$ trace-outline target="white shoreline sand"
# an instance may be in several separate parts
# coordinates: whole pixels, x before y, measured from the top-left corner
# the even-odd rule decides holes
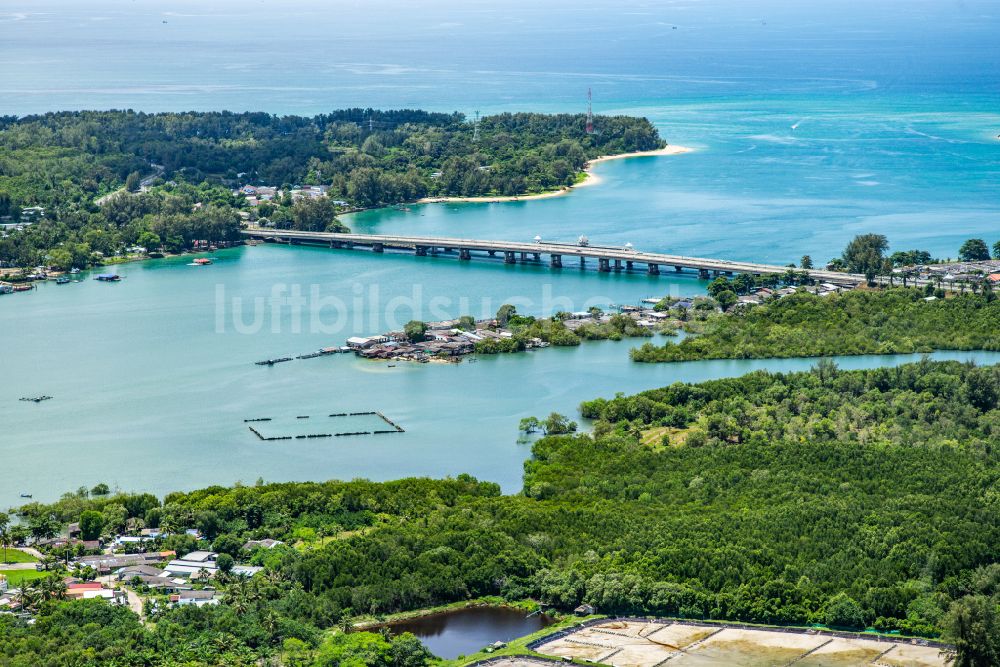
[[[437,203],[499,203],[506,202],[527,201],[557,197],[565,195],[577,188],[596,185],[602,182],[601,178],[592,171],[595,165],[607,161],[640,157],[649,157],[675,155],[691,152],[694,150],[683,146],[669,145],[661,149],[597,157],[589,161],[584,169],[587,178],[575,185],[544,193],[507,196],[441,197],[427,197],[417,200],[416,204]]]

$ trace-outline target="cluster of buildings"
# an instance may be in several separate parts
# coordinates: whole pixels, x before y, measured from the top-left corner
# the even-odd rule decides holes
[[[19,231],[39,220],[45,217],[45,209],[40,206],[34,206],[21,209],[20,214],[17,219],[11,215],[0,216],[0,237],[6,237],[10,231]]]
[[[119,535],[104,548],[100,541],[84,541],[79,539],[79,525],[70,523],[67,536],[37,542],[33,545],[58,554],[60,549],[82,546],[88,551],[100,551],[67,560],[69,573],[63,580],[67,600],[101,598],[112,604],[129,604],[127,586],[143,594],[166,596],[167,604],[176,606],[189,605],[201,606],[218,604],[222,595],[211,583],[220,572],[219,553],[198,549],[179,557],[173,550],[146,550],[158,539],[167,535],[155,529],[143,529],[139,535]],[[0,610],[15,613],[27,613],[21,606],[20,590],[9,586],[6,578],[0,575]],[[262,567],[235,563],[227,571],[233,576],[251,577],[261,571]],[[248,541],[242,546],[246,552],[260,548],[271,549],[284,543],[269,538]],[[199,537],[196,530],[188,530],[188,534]]]
[[[513,331],[487,328],[494,322],[490,320],[477,322],[474,330],[466,330],[458,328],[459,320],[428,322],[424,341],[411,342],[403,331],[395,331],[368,337],[353,337],[346,340],[347,348],[366,359],[400,359],[425,363],[434,358],[455,358],[473,353],[477,342],[489,339],[504,339],[513,337]],[[534,339],[528,343],[528,347],[546,347],[549,345],[540,339]]]
[[[431,358],[448,359],[464,356],[475,352],[476,344],[490,339],[500,341],[513,338],[515,334],[512,330],[498,326],[496,320],[477,320],[472,330],[459,328],[459,319],[428,323],[424,341],[411,342],[403,331],[394,331],[367,337],[353,337],[346,340],[346,348],[361,357],[368,359],[397,359],[427,363]],[[672,321],[673,317],[667,313],[654,310],[651,304],[659,303],[662,299],[644,299],[641,306],[616,306],[617,312],[630,317],[638,327],[655,330]],[[574,332],[584,326],[596,324],[607,324],[615,314],[596,310],[564,314],[560,321],[569,330]],[[525,343],[526,349],[549,347],[549,343],[539,338],[530,338]],[[687,299],[688,307],[694,303]]]
[[[956,262],[922,265],[893,270],[897,274],[906,273],[910,276],[926,280],[939,281],[945,286],[952,287],[962,283],[977,283],[987,280],[995,286],[1000,286],[1000,259],[969,262]]]
[[[286,192],[275,186],[262,186],[246,185],[232,193],[238,196],[242,196],[250,206],[255,207],[262,203],[280,200]],[[328,196],[328,185],[313,185],[301,186],[295,185],[288,191],[293,203],[302,200],[323,198]],[[332,202],[339,206],[346,206],[347,202],[339,200]]]
[[[770,288],[764,287],[756,290],[750,294],[738,297],[738,303],[750,305],[757,305],[773,299],[780,298],[796,293],[801,290],[820,296],[826,296],[843,292],[846,287],[837,285],[825,282],[813,285],[801,287],[796,287]]]

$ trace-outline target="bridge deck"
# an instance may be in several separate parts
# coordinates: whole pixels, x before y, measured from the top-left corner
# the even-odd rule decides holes
[[[589,246],[543,242],[526,242],[453,238],[296,231],[250,228],[241,233],[254,238],[304,242],[346,244],[406,249],[418,249],[447,248],[457,250],[538,254],[562,257],[574,257],[627,262],[659,266],[667,266],[724,273],[782,274],[788,271],[788,267],[758,263],[645,252],[624,248]],[[805,270],[813,279],[841,284],[857,284],[865,281],[864,276],[823,270]]]

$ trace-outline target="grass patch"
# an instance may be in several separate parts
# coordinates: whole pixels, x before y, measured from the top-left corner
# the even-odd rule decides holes
[[[654,427],[642,431],[640,437],[642,444],[656,450],[660,450],[667,446],[678,446],[683,445],[686,439],[689,429],[681,429],[673,427]],[[663,440],[667,437],[667,441]]]
[[[2,549],[0,549],[0,563],[12,564],[13,563],[24,563],[37,562],[37,558],[25,552],[11,548],[6,549],[6,557],[4,560],[4,554]]]
[[[0,570],[0,575],[6,576],[9,587],[17,587],[26,582],[43,578],[50,574],[49,572],[30,570]]]

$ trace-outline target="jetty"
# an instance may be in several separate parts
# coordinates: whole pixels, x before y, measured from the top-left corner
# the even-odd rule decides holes
[[[292,357],[281,357],[283,358],[269,359],[256,362],[255,361],[255,365],[264,366],[272,366],[276,364],[281,363],[292,361]]]
[[[547,264],[554,269],[560,269],[574,261],[582,268],[587,268],[589,261],[601,273],[639,271],[652,275],[673,272],[694,271],[703,279],[747,273],[756,276],[788,273],[791,267],[785,266],[639,251],[628,244],[620,247],[591,245],[583,240],[575,244],[541,241],[527,242],[436,237],[297,231],[250,227],[241,231],[245,237],[276,243],[314,245],[343,249],[364,249],[380,255],[387,250],[412,252],[417,256],[453,257],[461,261],[472,261],[476,256],[501,258],[505,264]],[[793,269],[818,281],[853,287],[865,282],[865,276],[822,269]]]

